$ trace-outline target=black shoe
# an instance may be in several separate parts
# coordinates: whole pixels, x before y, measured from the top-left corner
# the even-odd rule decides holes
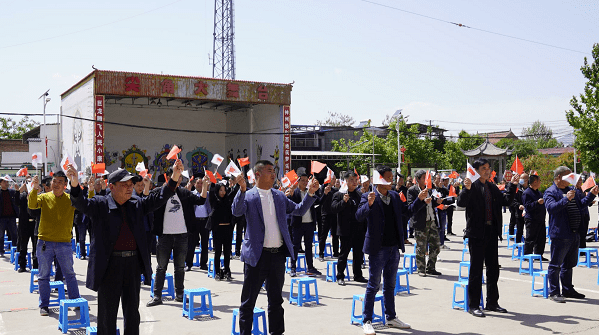
[[[543,257],[542,256],[542,261],[547,262],[549,261],[547,258]]]
[[[306,252],[302,249],[300,249],[299,248],[298,253],[300,253],[304,254]]]
[[[226,273],[224,277],[226,281],[232,281],[232,278],[231,273]]]
[[[442,273],[437,271],[438,270],[433,269],[429,269],[431,270],[427,270],[426,273],[432,275],[442,275]]]
[[[28,271],[24,268],[20,268],[16,271],[19,273],[27,272]]]
[[[184,270],[187,272],[191,271],[192,268],[193,267],[189,266]]]
[[[49,308],[47,307],[41,307],[40,310],[40,316],[48,316],[49,314]]]
[[[221,281],[223,277],[222,276],[220,273],[216,273],[214,279],[217,281]]]
[[[344,280],[345,279],[338,279],[337,282],[337,284],[341,286],[345,286],[346,284]]]
[[[323,256],[319,256],[318,260],[321,262],[324,262],[324,257]]]
[[[507,313],[508,311],[504,308],[503,308],[498,305],[490,306],[492,305],[487,305],[485,308],[485,310],[490,311],[492,311],[500,313]]]
[[[154,297],[153,299],[149,301],[146,305],[146,307],[152,307],[154,306],[163,304],[161,297]]]
[[[291,278],[292,277],[296,277],[296,271],[293,269],[292,269],[289,274]]]
[[[362,277],[356,277],[355,276],[354,281],[361,283],[368,283],[368,280],[366,278]]]
[[[183,302],[183,296],[181,295],[176,295],[175,300],[177,302]]]
[[[475,308],[477,309],[471,309],[470,308],[469,313],[476,317],[485,317],[485,315],[483,311],[479,308]]]
[[[450,241],[447,237],[446,235],[444,238],[445,241]]]
[[[573,289],[567,292],[565,290],[562,295],[563,297],[567,298],[580,299],[584,299],[585,297],[585,295],[578,292]]]
[[[207,265],[200,265],[200,270],[202,270],[207,271],[208,269]]]
[[[411,234],[410,233],[409,238],[414,238],[414,236],[415,235]]]
[[[333,258],[338,258],[339,257],[339,253],[333,253],[333,257],[332,255]]]
[[[318,270],[315,268],[311,268],[307,270],[307,274],[310,275],[322,275],[322,273]]]

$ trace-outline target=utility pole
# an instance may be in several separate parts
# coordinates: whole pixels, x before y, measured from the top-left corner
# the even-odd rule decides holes
[[[47,145],[48,141],[47,136],[46,115],[46,106],[48,102],[52,99],[46,97],[49,96],[49,88],[45,93],[41,95],[38,99],[43,99],[43,118],[44,140],[45,152],[44,150],[43,172],[43,176],[47,175],[48,157],[47,151],[48,151]]]
[[[213,54],[212,62],[213,68],[212,78],[229,79],[235,79],[235,64],[234,41],[234,19],[233,0],[215,0]]]

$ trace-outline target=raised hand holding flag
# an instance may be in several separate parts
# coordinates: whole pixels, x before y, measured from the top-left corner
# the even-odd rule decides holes
[[[173,145],[173,146],[170,151],[168,155],[167,156],[167,160],[176,159],[177,159],[177,154],[181,152],[181,150],[177,145]]]
[[[234,162],[235,161],[230,161],[228,165],[225,170],[225,174],[228,176],[232,175],[235,177],[236,177],[241,174],[241,172],[240,170]]]
[[[36,152],[32,154],[32,165],[37,169],[39,165],[41,165],[43,162],[42,157],[42,153],[40,152]]]
[[[476,170],[474,169],[470,163],[467,163],[467,178],[473,183],[480,178],[480,176]]]
[[[584,182],[582,186],[582,190],[585,191],[597,185],[593,177],[591,176],[589,176],[585,182]]]
[[[249,157],[245,157],[241,158],[238,158],[237,161],[239,162],[239,166],[242,167],[246,165],[249,165],[250,164]]]

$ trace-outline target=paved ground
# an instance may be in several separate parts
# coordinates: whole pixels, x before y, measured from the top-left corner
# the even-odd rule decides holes
[[[599,291],[597,266],[591,269],[578,267],[574,270],[574,284],[577,290],[588,297],[584,300],[569,300],[564,304],[558,304],[540,297],[531,297],[531,277],[518,274],[518,261],[512,261],[505,242],[499,245],[500,262],[502,269],[499,282],[500,304],[509,310],[508,314],[488,313],[485,319],[476,318],[461,310],[451,310],[453,283],[457,277],[463,239],[458,235],[446,244],[452,249],[441,252],[437,268],[444,275],[437,277],[410,276],[411,294],[402,293],[396,297],[397,312],[400,319],[413,325],[411,330],[390,329],[382,326],[375,327],[378,334],[506,334],[530,334],[563,333],[597,334],[599,330]],[[232,260],[233,282],[217,282],[207,277],[206,272],[197,270],[186,273],[185,284],[187,288],[205,287],[211,290],[214,307],[214,318],[201,318],[191,321],[181,316],[181,303],[166,301],[163,305],[150,308],[144,307],[149,298],[149,286],[142,287],[140,311],[142,321],[141,334],[230,334],[233,308],[239,308],[242,274],[242,263]],[[358,284],[351,281],[344,287],[325,281],[323,275],[318,281],[320,304],[301,307],[288,304],[289,278],[284,286],[286,334],[362,334],[361,328],[356,325],[350,325],[352,294],[364,294],[366,284]],[[6,258],[0,260],[0,334],[59,334],[57,327],[58,307],[47,317],[39,317],[37,293],[29,293],[29,274],[18,274]],[[96,293],[85,288],[86,261],[75,259],[75,266],[82,296],[90,301],[92,325],[94,325],[97,308]],[[464,212],[455,212],[454,232],[461,232],[465,225]],[[261,294],[256,306],[266,310],[266,294]],[[597,223],[597,205],[591,208],[591,224]],[[325,273],[327,264],[316,261],[315,266]],[[73,330],[70,334],[84,334],[84,330]],[[122,330],[122,319],[119,315],[118,325]],[[508,212],[504,217],[504,223],[509,221]],[[590,246],[599,247],[599,243],[591,243]],[[167,271],[173,272],[171,263]]]

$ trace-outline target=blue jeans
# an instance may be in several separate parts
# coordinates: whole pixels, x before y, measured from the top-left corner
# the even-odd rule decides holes
[[[157,244],[157,265],[155,277],[154,296],[158,298],[162,298],[162,292],[167,268],[170,258],[171,250],[173,254],[174,270],[174,280],[176,296],[182,296],[184,292],[185,261],[188,245],[188,236],[186,232],[182,234],[164,234],[159,236]]]
[[[550,246],[551,258],[548,268],[548,273],[549,295],[553,295],[560,294],[560,289],[559,284],[561,279],[562,294],[574,290],[572,283],[572,268],[577,265],[578,257],[579,238],[578,234],[572,234],[572,239],[560,239],[556,238],[552,239],[551,248]]]
[[[383,276],[383,291],[385,311],[388,320],[396,318],[395,305],[395,297],[394,292],[399,261],[399,251],[398,246],[392,246],[390,247],[381,247],[377,254],[369,254],[369,277],[364,301],[363,322],[372,321],[375,297],[380,288],[381,272]]]
[[[39,307],[48,307],[50,295],[50,289],[49,280],[52,267],[52,263],[55,257],[62,270],[65,279],[64,280],[67,286],[68,294],[68,299],[75,299],[80,297],[75,274],[73,267],[73,254],[70,242],[50,242],[39,239],[37,245],[37,253],[39,269],[39,276],[38,280],[39,288]],[[45,243],[45,250],[42,249]]]

